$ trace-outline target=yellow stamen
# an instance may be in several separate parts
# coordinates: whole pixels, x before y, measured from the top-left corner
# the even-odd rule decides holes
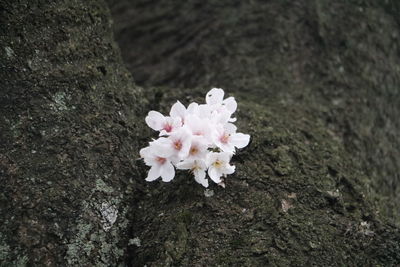
[[[174,143],[174,148],[177,150],[181,150],[182,146],[182,143],[179,141],[178,141]]]
[[[189,153],[191,154],[189,155],[194,155],[198,153],[198,151],[197,147],[193,147],[191,148]]]
[[[220,160],[216,160],[213,164],[214,167],[219,168],[223,165],[223,162],[219,161]]]

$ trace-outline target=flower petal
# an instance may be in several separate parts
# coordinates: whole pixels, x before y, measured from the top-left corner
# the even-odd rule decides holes
[[[220,160],[228,164],[231,159],[232,155],[232,153],[226,152],[220,152],[222,153],[217,153],[219,154],[218,157]]]
[[[208,152],[206,158],[206,163],[207,167],[210,167],[214,161],[218,158],[218,153],[212,152]]]
[[[237,128],[234,124],[230,123],[228,123],[224,125],[224,128],[225,132],[229,134],[236,133]]]
[[[237,103],[234,97],[229,97],[224,100],[223,99],[223,104],[225,105],[227,109],[230,113],[234,113],[236,111],[237,107]]]
[[[194,171],[194,173],[195,181],[204,186],[204,187],[208,187],[209,185],[208,181],[206,178],[205,180],[206,174],[204,170],[200,170],[198,169]]]
[[[170,112],[170,116],[173,117],[177,117],[184,118],[186,113],[186,109],[184,105],[179,101],[177,101],[171,108]]]
[[[235,172],[235,166],[231,165],[227,165],[224,171],[224,174],[231,174]]]
[[[235,149],[233,144],[231,143],[224,143],[218,142],[217,146],[224,152],[226,152],[232,154],[235,152]]]
[[[208,174],[212,180],[216,183],[220,183],[221,181],[220,176],[221,178],[222,173],[219,172],[216,168],[212,167],[211,166],[208,170]]]
[[[207,169],[206,162],[205,164],[204,160],[195,160],[195,162],[197,165],[199,167],[204,170]]]
[[[142,148],[139,153],[140,153],[141,159],[142,157],[144,161],[147,166],[152,166],[156,164],[157,163],[154,155],[150,146],[147,147],[143,148]]]
[[[187,112],[190,114],[195,115],[193,114],[197,114],[199,104],[198,106],[198,103],[192,102],[194,103],[189,104],[188,109],[187,107]]]
[[[236,147],[240,149],[241,148],[246,147],[249,143],[250,139],[250,135],[241,133],[234,133],[236,134],[232,134],[230,138],[231,138],[231,143]]]
[[[148,175],[146,179],[145,180],[149,182],[156,180],[159,176],[160,178],[160,170],[161,172],[160,166],[156,165],[152,166],[148,173]]]
[[[165,158],[167,158],[173,155],[174,152],[172,148],[172,143],[170,139],[166,138],[160,138],[155,141],[151,143],[151,147],[153,147],[154,151],[153,153],[158,156]]]
[[[206,102],[208,105],[221,104],[223,100],[224,95],[224,91],[222,89],[218,88],[213,88],[207,93],[206,98]]]
[[[156,111],[150,111],[145,119],[146,122],[148,126],[154,130],[158,131],[162,129],[165,121],[165,117],[160,113]]]
[[[184,170],[188,169],[192,169],[194,165],[194,161],[192,160],[186,160],[181,162],[180,162],[176,164],[177,169],[181,169]]]
[[[231,113],[226,110],[221,110],[223,111],[213,111],[212,114],[212,120],[213,120],[217,123],[226,124],[229,120],[231,116]]]
[[[163,164],[161,168],[161,173],[162,181],[167,182],[169,182],[174,178],[175,174],[175,170],[173,166],[170,162],[167,162]]]

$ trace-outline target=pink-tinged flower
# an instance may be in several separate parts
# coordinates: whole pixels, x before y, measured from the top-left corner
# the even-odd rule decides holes
[[[185,159],[189,155],[189,151],[191,146],[191,141],[192,137],[190,131],[185,126],[172,133],[169,137],[165,138],[159,138],[157,144],[154,145],[155,148],[159,150],[161,155],[168,155],[177,157],[180,160]]]
[[[237,107],[237,103],[234,97],[229,97],[225,100],[223,99],[224,95],[224,90],[217,88],[213,88],[207,93],[206,98],[207,105],[211,112],[211,116],[214,121],[218,123],[222,123],[222,124],[230,122],[235,122],[237,118],[231,118],[232,114],[236,111]]]
[[[224,92],[222,89],[218,88],[213,88],[207,93],[206,98],[206,102],[213,110],[217,109],[216,110],[220,111],[223,109],[225,109],[232,114],[236,111],[237,107],[237,103],[234,97],[229,97],[224,100],[223,98],[224,96]]]
[[[225,176],[229,174],[232,174],[235,170],[235,166],[230,165],[229,163],[232,155],[231,153],[223,152],[218,153],[212,152],[211,152],[207,154],[206,164],[208,167],[208,174],[211,179],[217,184],[222,183],[221,176]]]
[[[204,137],[200,136],[193,136],[191,141],[191,145],[189,151],[189,155],[188,153],[187,159],[205,159],[208,149],[208,142]]]
[[[202,119],[195,115],[190,115],[186,116],[186,125],[194,137],[195,136],[199,136],[204,138],[206,142],[207,143],[211,142],[211,123],[209,119],[205,119],[205,118]]]
[[[178,117],[171,117],[165,116],[160,113],[156,111],[150,111],[145,119],[146,122],[148,126],[154,130],[159,131],[160,131],[160,135],[168,135],[170,134],[182,126],[182,122],[180,118]]]
[[[236,148],[242,148],[248,145],[250,139],[249,135],[236,132],[237,128],[232,122],[236,121],[236,118],[232,118],[232,114],[237,110],[237,104],[235,98],[231,97],[224,99],[224,90],[217,88],[213,88],[206,94],[206,104],[191,103],[187,108],[178,100],[171,108],[169,116],[164,116],[160,113],[155,111],[150,111],[146,119],[146,123],[153,129],[160,132],[160,137],[156,141],[150,142],[150,146],[141,150],[140,153],[146,164],[151,167],[146,180],[151,182],[161,176],[163,180],[167,182],[173,179],[175,172],[174,167],[181,169],[189,169],[194,175],[196,181],[206,187],[208,186],[208,181],[206,178],[206,170],[212,180],[221,186],[225,185],[222,178],[235,171],[235,166],[231,166],[229,162],[232,156],[235,152]]]
[[[207,188],[209,184],[207,179],[205,178],[206,176],[206,170],[207,168],[205,162],[202,160],[196,159],[198,160],[186,160],[182,162],[181,162],[176,165],[178,169],[186,170],[190,170],[193,174],[195,178],[196,182],[197,182]]]
[[[147,147],[140,150],[140,156],[143,158],[146,165],[151,167],[145,180],[150,182],[155,180],[161,176],[162,177],[162,181],[166,182],[170,182],[174,178],[175,174],[175,170],[173,165],[170,160],[166,157],[160,156],[157,149],[151,145]]]
[[[232,124],[229,123],[225,125],[224,126],[220,125],[217,126],[213,134],[213,140],[216,146],[222,150],[222,151],[230,153],[234,153],[235,151],[235,147],[239,149],[244,147],[247,146],[250,140],[250,135],[240,133],[236,133],[236,128],[237,127]]]

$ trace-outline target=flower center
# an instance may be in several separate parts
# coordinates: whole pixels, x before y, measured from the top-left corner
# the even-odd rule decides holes
[[[224,144],[228,143],[230,135],[229,134],[225,134],[221,136],[220,139],[221,143],[225,143]]]
[[[164,164],[166,162],[166,158],[158,157],[156,159],[160,164]]]
[[[179,140],[177,141],[175,141],[174,144],[173,143],[175,149],[177,150],[181,150],[182,146],[182,142]]]
[[[198,148],[196,147],[191,147],[190,152],[189,151],[190,155],[194,155],[198,153]]]
[[[222,167],[223,163],[222,161],[218,160],[217,160],[211,164],[216,168],[218,168]]]
[[[167,132],[171,132],[172,130],[172,125],[168,123],[165,124],[163,129]]]

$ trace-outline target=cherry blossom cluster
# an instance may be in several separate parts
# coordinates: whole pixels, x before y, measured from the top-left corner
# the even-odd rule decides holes
[[[187,108],[178,101],[173,105],[167,117],[156,111],[150,111],[145,119],[148,126],[159,133],[159,138],[149,142],[149,146],[140,150],[140,154],[146,165],[151,167],[145,181],[153,181],[161,177],[163,182],[169,182],[175,177],[175,169],[190,170],[196,181],[205,187],[209,185],[206,172],[213,182],[225,187],[224,180],[225,175],[232,174],[235,170],[235,166],[230,165],[230,161],[237,148],[242,148],[248,145],[250,138],[249,134],[237,133],[237,128],[233,123],[237,119],[231,117],[237,108],[237,103],[233,97],[224,98],[224,90],[217,88],[213,88],[206,95],[206,104],[191,103]]]

